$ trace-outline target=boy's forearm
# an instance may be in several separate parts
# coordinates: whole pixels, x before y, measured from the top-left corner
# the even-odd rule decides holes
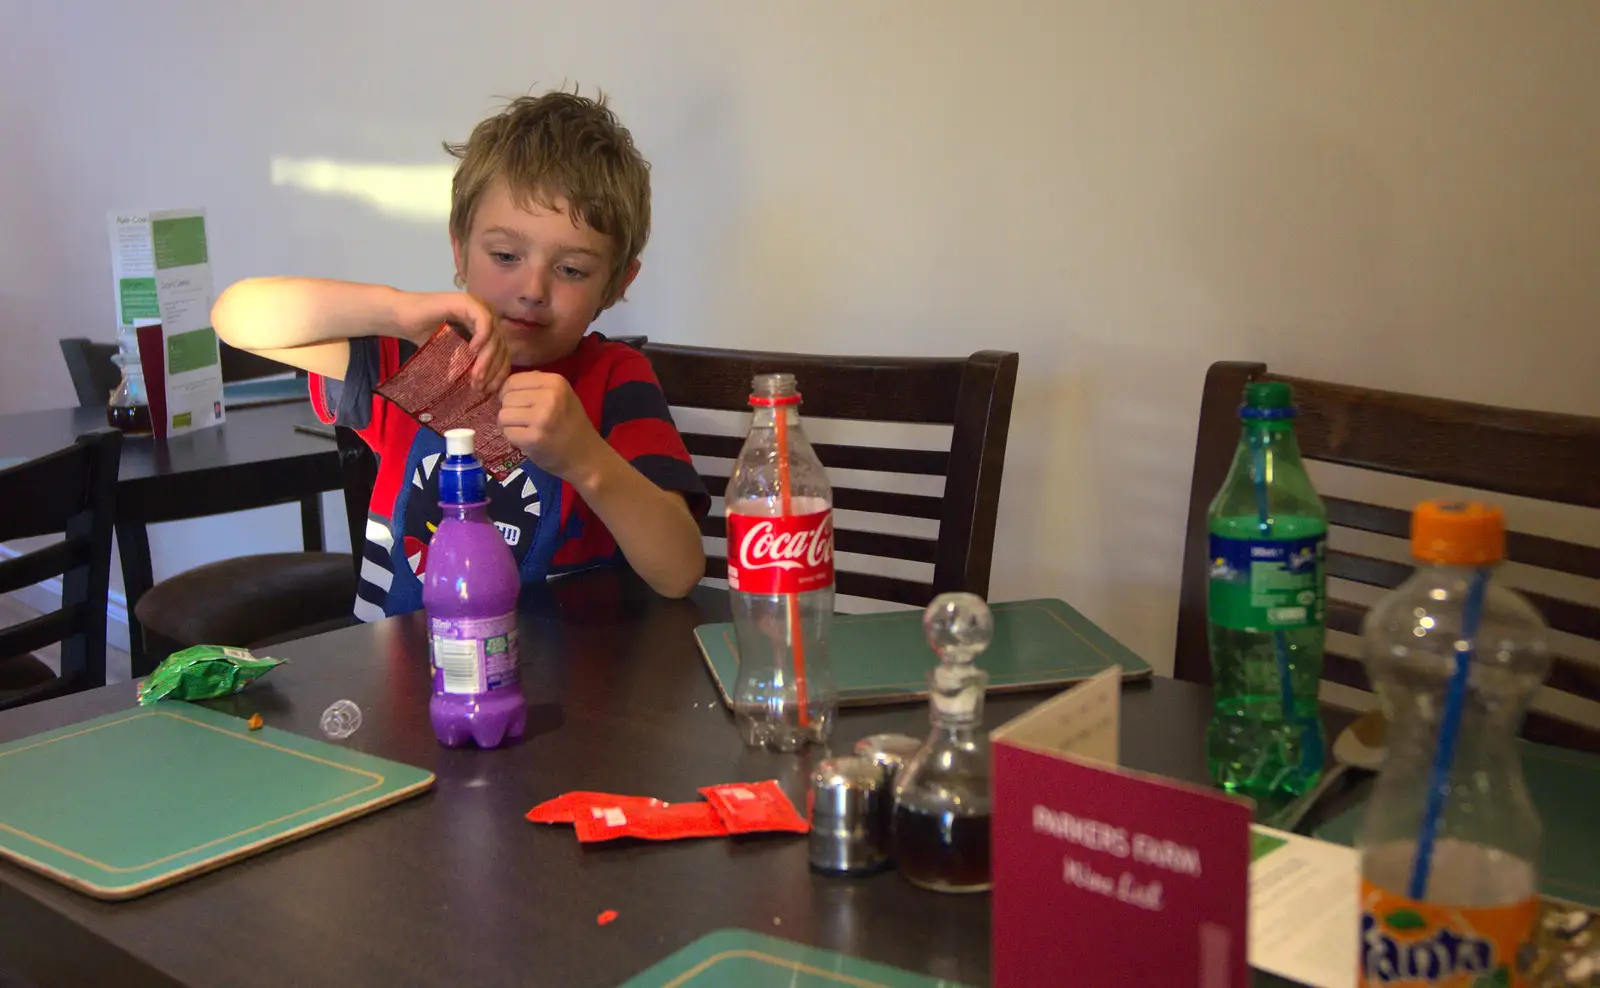
[[[705,558],[698,527],[681,495],[658,487],[607,445],[591,467],[570,481],[607,527],[632,568],[662,596],[684,597],[704,576]]]
[[[403,336],[397,308],[401,292],[385,286],[315,279],[270,277],[246,279],[225,289],[212,308],[212,323],[219,337],[230,345],[255,352],[332,377],[342,378],[348,357],[348,339],[370,335]]]

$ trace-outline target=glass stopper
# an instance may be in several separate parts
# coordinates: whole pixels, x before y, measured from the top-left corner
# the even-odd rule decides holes
[[[988,647],[993,637],[993,618],[989,607],[980,596],[966,592],[952,592],[939,595],[924,609],[923,626],[927,642],[945,664],[967,664]]]

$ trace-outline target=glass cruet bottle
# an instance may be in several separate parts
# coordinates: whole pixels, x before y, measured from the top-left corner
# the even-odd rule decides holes
[[[955,893],[988,891],[992,886],[990,757],[988,737],[982,726],[982,706],[988,675],[972,662],[993,640],[993,618],[983,599],[969,593],[943,593],[923,613],[924,636],[941,661],[929,674],[931,733],[896,778],[891,839],[894,858],[902,875],[914,884],[937,891]]]
[[[118,354],[111,359],[120,367],[121,377],[117,386],[108,396],[107,409],[107,423],[125,433],[144,434],[152,433],[152,423],[147,392],[138,346],[136,328],[125,326],[120,329]]]

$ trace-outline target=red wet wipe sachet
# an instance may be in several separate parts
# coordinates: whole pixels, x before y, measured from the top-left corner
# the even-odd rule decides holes
[[[474,358],[465,339],[448,325],[440,328],[401,368],[398,373],[375,388],[376,393],[391,401],[426,427],[442,436],[449,429],[469,428],[475,431],[475,454],[489,474],[501,482],[525,459],[523,453],[502,434],[498,427],[499,399],[496,394],[480,394],[468,381]]]
[[[526,819],[535,823],[558,824],[572,824],[579,814],[588,815],[591,807],[615,807],[627,809],[643,807],[664,807],[668,803],[651,797],[632,796],[588,791],[573,791],[536,805],[526,815]]]
[[[725,836],[729,833],[715,809],[705,802],[690,802],[658,806],[614,807],[590,806],[586,814],[580,814],[573,820],[578,841],[586,843],[629,837],[648,840],[666,840]]]
[[[754,783],[731,783],[702,788],[698,790],[716,810],[730,834],[779,831],[808,834],[810,827],[775,780]]]

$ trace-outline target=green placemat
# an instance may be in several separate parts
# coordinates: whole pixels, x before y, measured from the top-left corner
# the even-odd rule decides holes
[[[0,746],[0,855],[97,898],[126,900],[420,793],[433,785],[432,773],[271,728],[249,731],[246,721],[176,700],[116,713]]]
[[[1539,867],[1541,893],[1600,910],[1600,756],[1522,741],[1524,778],[1544,826],[1543,851]],[[1352,846],[1364,806],[1349,810],[1314,831],[1316,838]]]
[[[965,988],[956,982],[942,980],[745,930],[725,929],[710,933],[618,987],[623,988],[852,988]]]
[[[1114,664],[1122,667],[1124,680],[1150,676],[1151,666],[1063,601],[1051,598],[991,604],[996,632],[992,644],[975,660],[989,675],[988,691],[1003,692],[1055,687],[1087,679]],[[872,614],[835,616],[829,642],[831,666],[844,707],[918,700],[927,697],[927,673],[939,660],[926,643],[921,623],[922,610]],[[724,703],[729,705],[739,669],[732,623],[704,624],[694,632]]]

